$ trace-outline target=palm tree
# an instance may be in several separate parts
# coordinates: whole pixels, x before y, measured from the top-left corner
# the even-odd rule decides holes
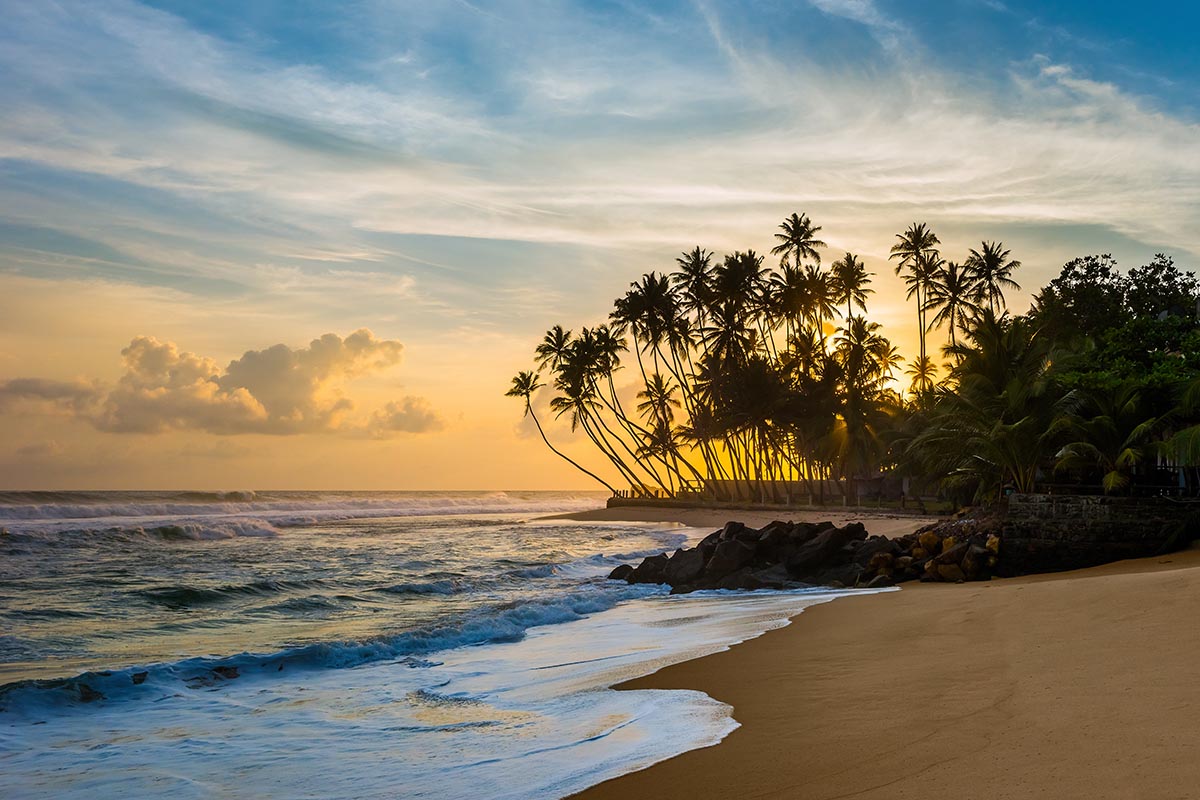
[[[941,243],[938,237],[923,223],[912,223],[904,233],[896,235],[899,240],[891,249],[890,259],[901,259],[896,267],[896,275],[907,269],[906,283],[909,287],[907,297],[916,297],[918,312],[920,358],[924,359],[926,355],[925,334],[927,328],[925,323],[926,289],[931,280],[938,252],[935,246]]]
[[[989,308],[995,315],[1004,304],[1003,289],[1019,290],[1020,286],[1011,277],[1012,273],[1021,266],[1021,262],[1010,258],[1010,251],[1003,248],[1003,243],[983,241],[980,250],[971,249],[966,264],[973,272],[976,283],[975,302],[982,303],[985,299]]]
[[[928,287],[925,310],[937,312],[929,322],[931,329],[947,324],[949,329],[949,342],[952,347],[957,344],[956,331],[965,329],[967,317],[979,311],[975,301],[979,293],[979,286],[975,271],[953,262],[945,262],[937,269]]]
[[[675,260],[680,269],[670,277],[672,285],[679,296],[680,305],[683,310],[696,313],[701,326],[704,324],[705,311],[712,299],[712,253],[697,246],[692,251],[684,253]]]
[[[771,252],[784,258],[791,256],[797,266],[806,258],[810,258],[819,265],[820,259],[818,249],[827,246],[824,242],[815,238],[817,233],[823,228],[814,226],[806,214],[793,213],[778,226],[783,232],[774,235],[781,242],[773,248]]]
[[[808,265],[805,269],[804,282],[809,298],[809,304],[810,314],[809,321],[819,334],[822,348],[824,348],[826,339],[825,332],[825,321],[832,318],[836,313],[837,305],[829,274],[821,272],[819,268],[814,265]]]
[[[597,475],[585,468],[553,446],[549,441],[532,408],[531,398],[533,393],[543,386],[534,371],[521,371],[513,380],[513,386],[506,392],[506,396],[523,398],[525,402],[525,414],[532,418],[543,441],[550,450],[582,472],[599,482],[615,495],[616,491],[612,486]]]
[[[909,388],[910,393],[916,395],[922,403],[923,398],[933,391],[937,370],[931,358],[925,357],[910,362],[904,373],[911,377]]]
[[[1055,444],[1062,436],[1057,420],[1069,411],[1075,400],[1073,394],[1060,391],[1053,377],[1052,341],[1026,318],[998,318],[985,307],[966,333],[966,340],[947,350],[954,360],[950,376],[956,387],[939,395],[925,427],[909,444],[909,454],[920,463],[925,474],[941,476],[946,486],[970,486],[978,498],[995,497],[1006,483],[1020,492],[1034,492],[1040,467],[1049,467],[1059,449]]]
[[[557,370],[566,354],[571,342],[571,331],[565,329],[560,325],[556,325],[545,334],[542,342],[535,348],[536,360],[540,370],[548,368],[552,371]]]
[[[846,304],[846,319],[849,320],[852,315],[852,306],[856,303],[865,314],[866,308],[866,295],[875,291],[865,287],[872,281],[862,261],[848,251],[844,257],[831,265],[830,284],[834,302]]]
[[[1154,438],[1164,422],[1158,417],[1149,415],[1137,386],[1129,382],[1106,389],[1094,389],[1082,393],[1083,413],[1073,413],[1064,418],[1062,426],[1072,439],[1058,453],[1057,469],[1097,469],[1101,474],[1101,484],[1106,494],[1122,491],[1130,484],[1132,470],[1153,455],[1156,443]]]

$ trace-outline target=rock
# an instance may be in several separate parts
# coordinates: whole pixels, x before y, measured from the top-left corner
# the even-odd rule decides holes
[[[886,587],[893,585],[892,579],[888,576],[880,574],[871,579],[865,586],[865,588],[872,589]]]
[[[901,556],[895,560],[895,568],[905,570],[911,567],[914,562],[914,558],[911,556]]]
[[[229,680],[235,679],[239,677],[239,671],[237,667],[231,666],[218,666],[213,668],[213,673],[222,679]]]
[[[968,580],[985,579],[989,564],[989,559],[994,557],[987,548],[976,545],[971,545],[961,560],[960,565]]]
[[[705,562],[704,554],[698,549],[679,549],[669,560],[664,571],[665,582],[675,585],[692,583],[698,579],[704,570]]]
[[[929,552],[920,546],[911,548],[910,554],[913,559],[917,561],[922,561],[929,557]]]
[[[877,552],[866,565],[868,570],[877,572],[882,570],[886,570],[890,571],[893,566],[896,557],[890,552]]]
[[[748,528],[744,523],[735,521],[729,521],[721,530],[719,538],[720,541],[727,541],[735,538]]]
[[[781,564],[777,564],[765,569],[754,571],[750,576],[760,583],[760,588],[782,589],[787,588],[792,584],[785,565]]]
[[[812,576],[808,581],[818,585],[831,586],[838,583],[844,586],[855,586],[858,582],[863,571],[862,567],[856,564],[851,563],[838,566],[830,567]]]
[[[790,573],[795,576],[801,576],[810,573],[823,567],[839,552],[846,542],[846,540],[839,529],[832,528],[823,530],[812,539],[800,547],[787,561],[787,567]]]
[[[840,529],[847,541],[864,540],[868,537],[868,533],[863,523],[859,522],[852,522]]]
[[[936,565],[936,569],[939,576],[942,580],[949,582],[962,582],[966,580],[966,577],[959,565],[951,563],[952,564],[940,564]]]
[[[758,551],[772,560],[782,560],[781,556],[790,551],[794,540],[793,527],[790,523],[786,523],[775,521],[761,530],[757,545]]]
[[[139,685],[145,682],[148,677],[148,671],[140,671],[131,675],[131,680],[134,685]]]
[[[723,541],[719,544],[705,566],[703,575],[705,582],[712,583],[718,582],[727,575],[748,565],[755,557],[755,548],[736,539]]]
[[[729,590],[752,590],[763,588],[761,583],[755,578],[750,567],[744,567],[722,578],[715,588]]]
[[[918,540],[920,547],[930,554],[936,554],[940,551],[941,541],[937,534],[932,531],[925,531],[919,535]]]
[[[631,565],[625,564],[621,564],[614,569],[608,576],[609,579],[614,580],[624,580],[628,581],[634,569]]]
[[[985,548],[990,551],[994,556],[999,554],[1001,541],[999,536],[990,533],[987,538]]]
[[[943,564],[959,563],[965,555],[970,546],[967,542],[950,545],[954,540],[948,537],[943,543],[943,550],[941,554],[935,557],[935,561],[939,564]]]
[[[706,558],[720,541],[723,530],[713,532],[703,539],[696,547],[706,553]]]
[[[665,583],[665,568],[668,562],[668,556],[660,554],[644,559],[642,563],[633,569],[627,577],[629,583]]]
[[[895,541],[883,536],[875,536],[865,540],[857,549],[853,560],[862,565],[869,565],[876,555],[885,553],[892,556],[899,548]]]

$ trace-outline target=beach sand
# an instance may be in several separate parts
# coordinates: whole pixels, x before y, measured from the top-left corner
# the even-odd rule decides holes
[[[1127,561],[1082,571],[969,584],[907,584],[899,591],[839,599],[804,611],[792,624],[714,655],[673,666],[621,688],[695,688],[731,705],[741,726],[717,746],[694,751],[589,789],[576,797],[594,800],[641,798],[799,798],[809,800],[909,798],[971,800],[995,798],[1190,798],[1200,796],[1200,551],[1192,550],[1162,557]],[[663,518],[717,528],[730,511],[681,514],[671,509]]]
[[[730,520],[742,522],[751,527],[761,527],[774,520],[819,522],[830,521],[839,526],[854,521],[863,521],[870,535],[902,536],[934,521],[937,517],[907,515],[885,512],[868,512],[852,513],[843,509],[833,508],[818,510],[711,509],[664,507],[625,506],[554,515],[546,519],[571,519],[589,521],[671,522],[677,522],[690,527],[719,529]]]

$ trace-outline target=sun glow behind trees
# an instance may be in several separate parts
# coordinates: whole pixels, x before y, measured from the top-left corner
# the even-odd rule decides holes
[[[1019,265],[1000,244],[985,242],[960,265],[940,258],[938,237],[922,222],[899,234],[892,252],[916,302],[922,350],[906,371],[913,379],[907,398],[895,389],[904,365],[899,351],[867,315],[872,273],[849,251],[824,270],[820,229],[806,214],[794,213],[780,224],[772,254],[780,259],[773,269],[755,251],[738,251],[719,258],[699,246],[680,255],[673,274],[645,273],[615,304],[608,323],[574,332],[555,325],[536,348],[537,370],[519,374],[508,394],[524,398],[526,410],[553,451],[612,490],[613,486],[551,445],[530,399],[546,383],[555,393],[548,407],[584,435],[635,494],[705,493],[723,499],[746,497],[779,499],[794,486],[811,497],[823,496],[828,486],[847,496],[857,496],[857,481],[875,476],[894,461],[889,435],[908,408],[926,405],[938,372],[925,350],[926,332],[945,327],[949,345],[985,309],[1003,308],[1003,289],[1017,287],[1010,275]],[[641,382],[633,408],[622,396],[615,374],[628,366]]]

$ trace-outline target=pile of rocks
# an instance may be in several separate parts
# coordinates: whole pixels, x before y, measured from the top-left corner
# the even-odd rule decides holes
[[[1000,537],[971,526],[942,523],[896,539],[869,535],[862,523],[852,523],[840,528],[830,523],[797,523],[776,521],[759,530],[732,521],[693,547],[645,558],[638,566],[620,565],[608,577],[634,583],[664,583],[672,586],[672,593],[684,593],[702,589],[784,589],[821,585],[838,588],[886,586],[908,580],[959,582],[990,579],[1000,551]]]

